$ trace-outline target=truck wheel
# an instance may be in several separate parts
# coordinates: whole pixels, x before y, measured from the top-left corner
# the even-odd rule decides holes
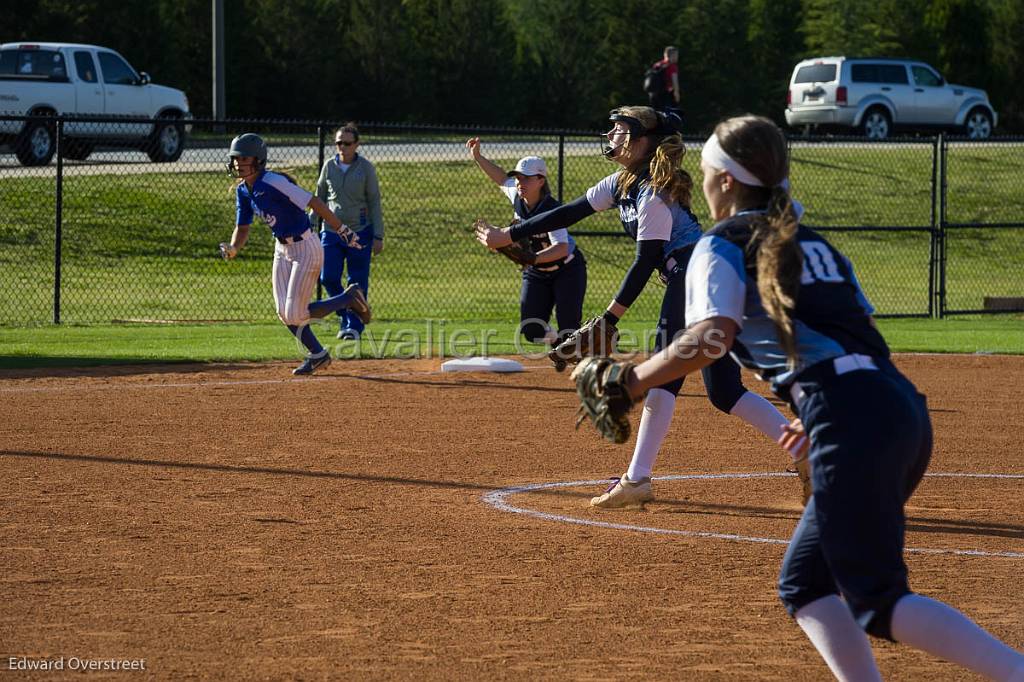
[[[178,161],[183,151],[185,140],[184,126],[178,119],[160,119],[146,145],[145,150],[151,160],[158,163]]]
[[[75,140],[67,140],[63,147],[63,154],[65,158],[73,160],[84,161],[91,155],[94,150],[94,146],[92,143]]]
[[[14,144],[15,154],[20,163],[25,166],[41,166],[49,164],[55,152],[55,131],[51,124],[38,120],[30,120],[23,131]]]

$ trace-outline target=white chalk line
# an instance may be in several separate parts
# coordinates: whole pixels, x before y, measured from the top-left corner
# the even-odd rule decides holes
[[[57,386],[24,386],[0,387],[0,394],[9,393],[49,393],[56,392],[65,393],[76,390],[104,390],[167,389],[259,385],[273,385],[324,382],[352,379],[383,379],[412,376],[452,375],[457,374],[438,370],[408,371],[360,375],[326,375],[302,377],[286,377],[275,379],[229,380],[163,383],[147,383],[115,382],[96,384],[73,383]],[[551,369],[546,366],[527,366],[526,371]],[[70,376],[62,379],[69,380],[81,378],[89,379],[96,378],[86,375],[79,377]],[[457,373],[463,376],[470,373]],[[115,374],[112,378],[120,376]]]
[[[410,371],[355,376],[342,376],[326,375],[306,377],[286,377],[278,379],[202,381],[146,384],[116,382],[90,385],[69,382],[59,386],[22,386],[0,387],[0,394],[13,393],[46,393],[59,392],[64,393],[75,390],[134,389],[164,389],[262,385],[274,385],[331,381],[354,378],[379,379],[407,376],[424,376],[449,374],[438,370]],[[915,352],[894,354],[896,355],[919,356],[936,356],[963,355],[967,357],[986,354],[958,354]],[[551,370],[550,365],[531,365],[523,367],[525,371]],[[72,376],[64,377],[41,377],[46,379],[72,380],[80,378],[97,378],[87,375],[79,377]],[[217,371],[214,367],[209,371]]]
[[[482,496],[482,500],[500,511],[524,515],[548,521],[636,532],[763,544],[788,545],[789,539],[772,538],[726,533],[661,528],[632,524],[616,523],[557,514],[515,506],[506,501],[507,497],[540,490],[598,485],[607,485],[611,479],[531,484],[511,487],[492,491]],[[796,474],[777,472],[759,472],[755,473],[734,473],[675,475],[652,477],[657,481],[772,478],[793,477]],[[909,547],[905,550],[910,553],[934,555],[948,555],[1024,559],[1024,552],[923,548]],[[972,473],[950,473],[928,473],[926,477],[1024,480],[1024,474]]]

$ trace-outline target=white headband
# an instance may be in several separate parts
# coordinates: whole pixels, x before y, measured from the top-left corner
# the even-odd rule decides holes
[[[716,135],[712,134],[703,147],[701,153],[702,159],[708,165],[713,168],[726,171],[738,181],[744,184],[759,187],[765,187],[764,183],[725,152],[722,148]],[[790,196],[793,210],[798,220],[802,218],[804,206]],[[789,178],[785,178],[777,185],[788,192],[790,188]]]
[[[701,154],[703,160],[711,167],[728,172],[738,181],[744,184],[760,187],[766,186],[759,179],[736,161],[723,150],[716,135],[712,134],[703,147]]]

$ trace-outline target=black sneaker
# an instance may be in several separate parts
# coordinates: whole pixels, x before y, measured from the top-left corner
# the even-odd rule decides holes
[[[300,366],[293,370],[293,375],[311,375],[320,369],[328,367],[331,363],[331,358],[328,350],[324,349],[319,355],[308,354],[305,360]]]

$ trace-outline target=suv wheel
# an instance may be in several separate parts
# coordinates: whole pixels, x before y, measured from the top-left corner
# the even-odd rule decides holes
[[[885,139],[889,137],[891,130],[891,119],[889,115],[884,109],[875,107],[866,112],[862,121],[860,128],[865,137],[869,139]]]
[[[162,119],[156,124],[153,134],[146,143],[145,150],[153,162],[173,162],[178,160],[183,152],[185,140],[184,128],[179,119]]]
[[[986,139],[990,137],[992,132],[992,119],[989,113],[985,110],[981,108],[976,108],[969,113],[965,121],[964,132],[971,139]]]
[[[19,162],[25,166],[43,166],[49,164],[55,152],[55,131],[50,123],[38,120],[30,120],[26,125],[25,129],[15,142],[15,154]]]

